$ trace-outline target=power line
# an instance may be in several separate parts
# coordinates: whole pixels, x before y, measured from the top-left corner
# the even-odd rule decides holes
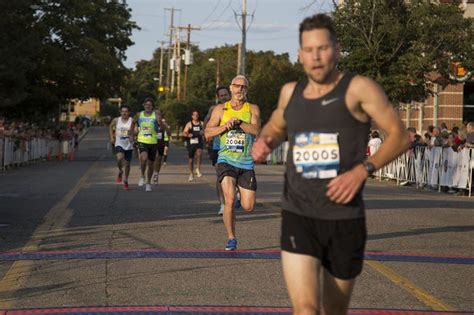
[[[209,20],[209,19],[214,13],[219,6],[221,2],[221,0],[218,0],[217,4],[216,5],[211,12],[200,24],[201,25],[202,25]]]
[[[232,0],[229,0],[228,3],[228,4],[221,12],[218,16],[220,17],[228,10],[232,3]],[[201,26],[202,31],[203,30],[208,29],[217,22],[218,22],[218,19],[213,20],[209,25],[208,25],[204,27]]]

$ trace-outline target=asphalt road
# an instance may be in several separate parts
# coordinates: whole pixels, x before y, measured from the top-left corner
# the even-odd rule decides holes
[[[137,185],[139,170],[134,157],[129,191],[124,191],[121,185],[115,183],[116,169],[113,155],[106,149],[107,133],[105,128],[93,127],[84,139],[74,161],[44,162],[0,174],[0,310],[27,308],[141,306],[190,306],[190,311],[197,306],[232,306],[249,307],[266,306],[271,308],[288,307],[289,302],[282,278],[280,261],[275,259],[279,245],[279,202],[281,197],[283,166],[260,165],[256,170],[259,187],[256,211],[252,214],[238,213],[237,233],[240,253],[229,255],[221,252],[226,242],[224,227],[217,214],[218,206],[214,190],[215,173],[206,156],[203,165],[204,176],[191,183],[187,182],[186,153],[182,147],[171,146],[169,164],[163,168],[159,185],[149,194]],[[376,255],[366,261],[362,275],[358,279],[350,308],[381,312],[385,310],[474,311],[474,199],[416,190],[412,187],[397,187],[393,183],[369,181],[365,193],[369,234],[367,252]],[[35,259],[24,259],[20,254],[9,259],[5,252],[32,252]],[[45,252],[69,255],[49,258],[41,255]],[[247,258],[245,251],[256,257]]]

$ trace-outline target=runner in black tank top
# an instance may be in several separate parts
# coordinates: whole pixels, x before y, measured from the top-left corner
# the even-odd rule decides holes
[[[282,88],[278,105],[253,147],[252,152],[255,161],[263,163],[270,152],[288,137],[289,144],[282,206],[283,210],[281,242],[283,270],[290,297],[295,313],[319,313],[322,307],[326,314],[346,314],[356,276],[361,273],[366,237],[364,207],[362,192],[365,180],[372,172],[388,163],[408,148],[409,142],[400,119],[381,88],[369,78],[338,72],[336,66],[340,50],[331,18],[322,13],[304,20],[300,26],[300,41],[299,58],[307,76],[307,81],[288,83]],[[371,117],[385,135],[385,141],[374,155],[365,161],[365,155]],[[319,288],[323,276],[324,288]],[[321,264],[326,272],[321,274]]]
[[[184,135],[187,140],[188,157],[189,173],[189,181],[194,181],[194,160],[196,157],[196,167],[195,172],[198,178],[203,176],[200,170],[202,151],[204,142],[203,139],[204,130],[203,126],[203,122],[199,120],[199,114],[197,111],[193,111],[192,116],[192,120],[185,125],[184,131]]]

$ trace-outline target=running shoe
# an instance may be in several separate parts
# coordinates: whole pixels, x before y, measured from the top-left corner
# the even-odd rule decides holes
[[[164,161],[163,166],[166,166],[167,164],[167,162],[165,162]]]
[[[129,186],[127,181],[124,181],[124,188],[125,190],[129,190]]]
[[[218,212],[218,215],[223,215],[224,211],[224,204],[222,204],[221,203],[220,208]]]
[[[190,182],[192,182],[194,179],[194,175],[192,174],[190,174],[188,180]]]
[[[117,184],[118,183],[122,183],[123,178],[122,175],[124,173],[120,172],[119,173],[116,179]]]
[[[138,183],[138,186],[142,187],[143,185],[144,187],[145,182],[145,178],[142,176],[141,176]]]
[[[196,169],[196,174],[198,178],[201,178],[203,176],[199,169]]]
[[[154,184],[158,184],[158,173],[153,173],[153,178],[152,179]]]
[[[151,184],[146,184],[145,192],[146,191],[147,192],[151,192],[152,191],[152,187]]]
[[[229,239],[225,248],[225,250],[229,251],[236,250],[237,248],[237,239]]]

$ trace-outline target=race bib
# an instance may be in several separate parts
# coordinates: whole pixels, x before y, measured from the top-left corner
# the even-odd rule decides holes
[[[145,126],[141,129],[142,131],[143,136],[150,137],[152,136],[152,131],[151,127]]]
[[[227,149],[231,152],[237,152],[241,153],[244,152],[245,145],[246,141],[246,136],[245,132],[237,130],[232,130],[228,132],[226,136],[226,140],[225,144]]]
[[[193,129],[193,131],[201,131],[201,127],[199,126],[194,126]]]
[[[124,139],[129,137],[129,129],[127,128],[120,128],[120,132],[119,134],[121,139]]]
[[[191,138],[190,140],[190,144],[199,144],[199,139],[197,138]]]
[[[293,147],[293,161],[297,172],[300,173],[303,178],[314,179],[325,179],[337,177],[340,165],[340,151],[338,141],[338,134],[334,133],[300,132],[295,135],[295,144]]]
[[[158,133],[157,135],[157,139],[160,140],[164,139],[163,138],[163,134],[162,133]]]

